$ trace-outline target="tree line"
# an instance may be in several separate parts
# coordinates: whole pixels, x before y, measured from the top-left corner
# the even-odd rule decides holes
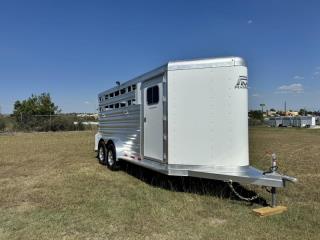
[[[91,119],[87,119],[79,118],[74,114],[62,114],[60,109],[53,101],[49,93],[42,93],[39,95],[33,94],[28,98],[24,100],[20,101],[20,100],[15,101],[14,106],[13,112],[9,117],[3,118],[5,117],[0,118],[0,132],[9,127],[14,130],[29,131],[61,131],[84,130],[85,128],[81,121],[88,120],[93,120]]]

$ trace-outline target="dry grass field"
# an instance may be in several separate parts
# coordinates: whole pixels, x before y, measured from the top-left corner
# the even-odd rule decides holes
[[[279,191],[279,204],[288,206],[289,211],[283,214],[264,218],[259,218],[252,213],[252,209],[262,206],[263,199],[257,203],[251,204],[235,199],[224,183],[198,179],[165,177],[128,164],[123,164],[119,172],[111,172],[97,162],[93,150],[93,132],[31,133],[21,133],[11,136],[0,136],[0,239],[225,239],[320,239],[320,130],[252,128],[250,132],[250,153],[252,165],[266,170],[270,164],[270,156],[268,152],[274,151],[278,154],[280,171],[298,178],[299,182],[294,185],[290,184],[284,189]],[[269,202],[270,196],[262,188],[243,186],[249,190],[254,190]]]

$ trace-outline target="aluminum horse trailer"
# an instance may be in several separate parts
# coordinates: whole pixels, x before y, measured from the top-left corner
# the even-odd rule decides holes
[[[269,125],[272,127],[278,127],[282,126],[282,121],[283,123],[282,117],[271,117],[269,120]]]
[[[188,176],[220,180],[230,182],[246,183],[272,187],[283,187],[286,181],[295,181],[295,178],[281,175],[273,171],[265,173],[249,165],[248,126],[248,110],[247,67],[245,61],[238,57],[224,57],[183,61],[173,61],[133,79],[102,92],[98,95],[99,103],[99,130],[95,137],[95,149],[98,153],[98,158],[101,163],[105,164],[112,170],[117,169],[119,160],[123,160],[164,174],[178,176]]]
[[[282,117],[282,127],[292,127],[293,125],[293,117]]]
[[[297,116],[299,117],[295,117],[293,121],[293,126],[298,127],[314,127],[316,124],[316,118],[312,116]]]

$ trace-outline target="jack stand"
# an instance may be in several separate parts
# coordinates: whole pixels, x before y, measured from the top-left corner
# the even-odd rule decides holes
[[[274,187],[271,188],[272,199],[272,203],[271,204],[272,208],[276,207],[276,188]]]
[[[272,198],[271,203],[271,208],[270,206],[256,209],[253,209],[253,213],[254,211],[258,216],[262,217],[267,216],[269,216],[282,213],[283,212],[287,211],[287,207],[283,206],[276,206],[276,189],[277,188],[273,187],[271,189]]]
[[[256,209],[253,209],[253,210],[257,215],[261,217],[273,215],[282,213],[283,212],[287,211],[287,207],[283,206],[276,206],[276,187],[272,187],[271,190],[272,197],[271,204],[271,208],[270,206]],[[269,173],[276,173],[277,168],[276,159],[276,155],[274,152],[272,155],[272,165]]]

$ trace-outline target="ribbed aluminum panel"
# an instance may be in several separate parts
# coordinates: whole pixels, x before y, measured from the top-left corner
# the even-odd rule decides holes
[[[102,135],[103,139],[107,140],[111,139],[115,143],[117,152],[117,158],[132,156],[136,157],[140,156],[140,105],[133,105],[128,107],[124,108],[110,110],[103,112],[99,115],[99,131]]]

